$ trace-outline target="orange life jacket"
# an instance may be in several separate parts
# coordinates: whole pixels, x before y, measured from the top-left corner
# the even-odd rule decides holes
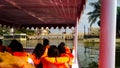
[[[40,62],[41,61],[39,57],[39,59],[37,58],[36,58],[35,54],[31,54],[30,56],[32,59],[35,65],[38,65]]]
[[[65,45],[65,49],[66,53],[71,53],[70,48],[66,46]]]
[[[33,66],[34,66],[33,60],[31,58],[29,53],[25,52],[12,52],[13,56],[16,56],[20,58],[23,62],[22,68],[28,68],[26,64],[30,63],[28,64],[34,68]]]
[[[66,52],[67,53],[60,55],[63,56],[67,56],[71,58],[72,60],[74,57],[72,53],[71,54],[70,48],[66,46],[65,48]]]
[[[69,57],[44,57],[40,60],[42,60],[43,68],[69,68],[68,63],[69,61]]]
[[[30,63],[29,62],[29,58],[31,58],[29,53],[25,52],[13,52],[13,55],[18,57],[26,62]],[[33,64],[32,59],[31,62],[30,60],[31,64]]]
[[[72,59],[74,58],[73,54],[71,53],[63,53],[59,56],[64,57],[68,57]]]
[[[72,53],[64,53],[59,56],[64,57],[69,57],[70,58],[69,65],[72,65],[72,63],[74,56],[73,57]]]
[[[47,56],[48,50],[50,46],[51,45],[47,45],[45,48],[45,50],[43,56]]]
[[[74,57],[72,53],[71,52],[69,47],[65,46],[65,49],[66,53],[63,53],[59,56],[64,57],[69,57],[70,59],[69,64],[71,67],[72,63]]]

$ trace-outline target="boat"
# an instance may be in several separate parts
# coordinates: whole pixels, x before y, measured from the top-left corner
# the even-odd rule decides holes
[[[23,46],[23,48],[26,44],[26,40],[27,42],[28,36],[26,34],[23,33],[19,34],[3,34],[3,38],[2,38],[4,42],[8,42],[3,45],[9,45],[12,40],[15,39],[19,41],[19,43],[20,41]]]
[[[27,35],[25,34],[3,34],[3,40],[11,40],[15,39],[20,41],[25,40],[27,40]]]
[[[82,68],[75,65],[79,64],[77,62],[77,55],[78,31],[78,23],[80,22],[80,18],[85,4],[86,2],[86,0],[23,0],[1,0],[0,3],[0,24],[2,24],[2,26],[7,25],[5,26],[10,26],[15,28],[30,27],[50,27],[48,28],[55,27],[59,27],[59,28],[63,27],[67,27],[67,26],[71,27],[75,27],[74,40],[74,55],[75,57],[73,63],[74,61],[72,68]],[[100,54],[99,63],[99,68],[114,68],[115,66],[115,41],[116,21],[116,7],[117,1],[115,0],[101,0],[102,6],[101,11],[101,26],[100,43]],[[75,66],[77,67],[74,67]]]

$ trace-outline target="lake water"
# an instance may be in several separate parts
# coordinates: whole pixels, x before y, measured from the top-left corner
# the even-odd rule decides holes
[[[78,40],[78,48],[77,46],[78,51],[78,55],[79,65],[83,68],[98,68],[98,64],[99,52],[99,43],[85,43],[81,40]],[[56,45],[56,46],[61,42],[65,42],[68,47],[72,48],[73,46],[73,40],[62,40],[54,39],[56,40],[50,39],[52,40],[48,40],[50,41],[50,45]],[[21,42],[23,45],[23,47],[35,47],[37,43],[42,43],[42,40],[28,40],[26,41],[21,41]],[[9,41],[4,41],[4,45],[9,45],[10,41],[8,40]],[[120,57],[120,52],[116,53],[117,55],[117,57]],[[120,62],[118,61],[116,62],[117,66],[120,66],[118,63]],[[118,49],[119,51],[120,49],[120,48]],[[119,45],[120,45],[120,44],[116,44]]]

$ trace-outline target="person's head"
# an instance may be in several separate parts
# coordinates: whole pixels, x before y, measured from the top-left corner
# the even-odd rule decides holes
[[[0,45],[1,47],[3,43],[1,39],[0,40]]]
[[[49,49],[48,50],[48,57],[58,57],[59,56],[59,52],[57,47],[55,45],[51,45]]]
[[[58,45],[58,49],[60,54],[65,53],[66,53],[65,47],[65,43],[63,42],[62,42]]]
[[[18,41],[14,39],[15,40],[12,40],[9,46],[12,50],[12,52],[23,52],[23,48],[22,44]]]
[[[36,57],[36,58],[40,58],[43,54],[44,52],[44,48],[42,44],[40,43],[38,43],[35,48],[33,52],[34,55],[35,53]]]
[[[49,40],[47,39],[43,39],[43,45],[45,46],[49,45]]]
[[[65,44],[66,43],[62,42],[57,46],[62,45],[60,46],[65,46]]]

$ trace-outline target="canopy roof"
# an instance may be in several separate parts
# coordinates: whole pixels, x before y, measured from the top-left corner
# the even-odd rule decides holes
[[[63,27],[67,26],[72,27],[70,26],[75,26],[76,20],[78,18],[80,18],[81,12],[83,9],[85,2],[85,0],[0,0],[0,24],[9,26],[20,27],[54,27],[58,26],[60,27],[65,26]]]

